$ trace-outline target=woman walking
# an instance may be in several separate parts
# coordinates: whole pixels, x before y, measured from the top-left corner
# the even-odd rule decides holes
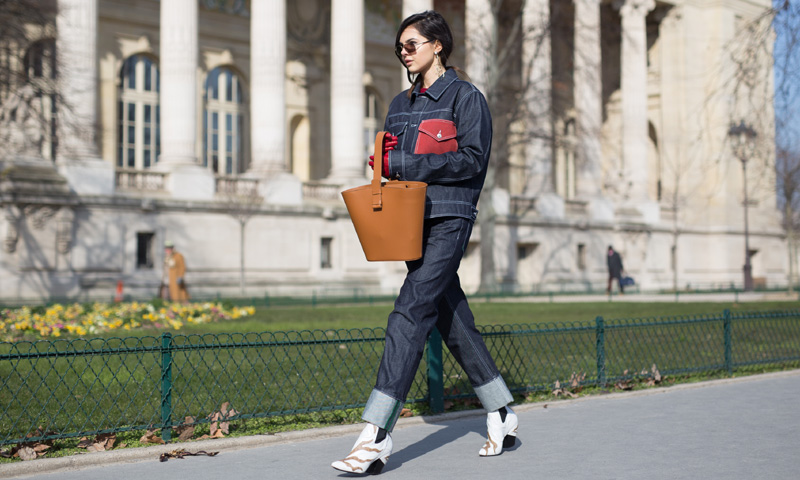
[[[346,458],[331,463],[335,469],[353,473],[380,473],[392,452],[391,434],[417,371],[428,335],[436,327],[451,353],[465,371],[482,405],[488,412],[487,421],[488,439],[478,453],[482,456],[493,456],[514,445],[517,433],[518,418],[508,406],[513,398],[476,327],[457,273],[477,215],[477,204],[486,174],[492,139],[492,121],[485,98],[475,86],[459,77],[456,68],[446,65],[454,44],[449,26],[439,12],[427,11],[407,17],[402,23],[396,37],[396,54],[408,71],[411,88],[395,97],[389,108],[384,129],[387,133],[383,158],[374,159],[373,168],[381,168],[383,177],[428,183],[423,238],[423,257],[407,263],[408,273],[388,319],[385,347],[374,388],[367,402],[362,418],[368,423]]]

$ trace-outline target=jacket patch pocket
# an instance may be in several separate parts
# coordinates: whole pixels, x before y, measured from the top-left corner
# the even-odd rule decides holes
[[[458,148],[456,127],[453,121],[441,119],[429,119],[421,122],[417,141],[414,154],[439,154],[456,151]]]

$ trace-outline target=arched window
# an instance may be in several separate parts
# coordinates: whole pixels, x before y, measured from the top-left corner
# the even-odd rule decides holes
[[[56,156],[56,128],[57,114],[56,87],[55,83],[57,75],[55,45],[54,39],[44,39],[33,43],[25,54],[24,60],[26,83],[32,87],[33,97],[24,101],[30,101],[30,106],[35,112],[35,119],[17,119],[22,122],[29,121],[39,123],[43,133],[40,138],[41,142],[41,154],[46,158],[54,160]]]
[[[234,175],[244,172],[246,168],[244,147],[247,129],[246,124],[246,110],[243,94],[243,89],[239,76],[227,67],[217,67],[208,74],[205,84],[203,127],[203,165],[211,169],[214,174],[223,175]]]
[[[149,57],[140,54],[131,56],[124,62],[120,77],[120,92],[118,105],[117,168],[145,169],[154,165],[160,155],[159,102],[159,73],[157,64]]]
[[[365,106],[364,129],[364,140],[366,156],[372,155],[374,151],[375,137],[377,132],[382,130],[384,125],[384,116],[382,111],[378,94],[372,88],[367,87],[365,91]]]

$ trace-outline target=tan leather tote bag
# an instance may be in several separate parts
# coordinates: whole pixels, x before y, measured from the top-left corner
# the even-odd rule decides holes
[[[423,182],[390,180],[381,181],[381,167],[383,156],[383,146],[385,131],[376,134],[374,160],[376,166],[371,183],[343,191],[342,195],[363,250],[368,261],[407,261],[419,259],[422,255],[422,234],[427,184]]]

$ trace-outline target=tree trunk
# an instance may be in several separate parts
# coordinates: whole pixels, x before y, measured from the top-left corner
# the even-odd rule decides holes
[[[484,187],[479,204],[480,204],[479,222],[480,240],[480,279],[479,292],[489,293],[496,291],[497,286],[494,257],[494,244],[496,220],[496,214],[493,203],[493,195],[495,180],[495,169],[491,164],[488,168]]]
[[[795,242],[794,233],[793,210],[790,201],[787,200],[785,212],[785,220],[787,228],[788,259],[789,263],[788,274],[788,292],[793,293],[793,286],[795,276],[794,271],[796,258],[794,246]]]
[[[240,294],[243,298],[245,295],[245,231],[246,221],[240,221],[240,287]]]

